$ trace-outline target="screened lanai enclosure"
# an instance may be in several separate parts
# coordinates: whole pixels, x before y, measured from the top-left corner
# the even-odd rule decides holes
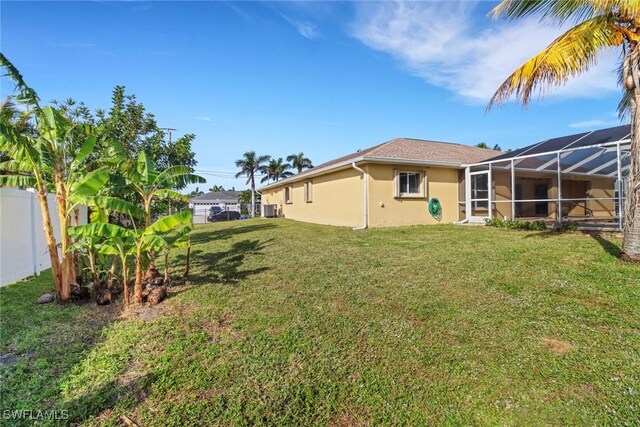
[[[554,221],[569,220],[578,222],[581,227],[587,229],[621,229],[623,225],[624,195],[630,162],[630,126],[626,125],[547,140],[467,167],[461,180],[461,187],[464,191],[461,216],[470,221],[479,221],[496,217],[513,219]]]

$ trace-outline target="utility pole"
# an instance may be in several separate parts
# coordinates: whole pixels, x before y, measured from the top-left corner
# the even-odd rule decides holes
[[[169,143],[171,146],[172,140],[172,132],[174,132],[177,130],[174,128],[167,127],[165,128],[159,128],[160,130],[167,131],[169,135]],[[168,201],[169,212],[170,216],[172,213],[172,207],[171,200]]]
[[[167,127],[165,128],[158,128],[161,130],[167,131],[169,135],[169,142],[171,145],[172,141],[172,132],[175,132],[176,130],[175,128],[171,128]]]

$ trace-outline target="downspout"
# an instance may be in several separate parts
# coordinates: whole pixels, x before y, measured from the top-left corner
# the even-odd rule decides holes
[[[351,167],[363,175],[363,225],[358,227],[354,227],[353,230],[362,230],[368,228],[368,173],[356,165],[356,163],[352,162]]]

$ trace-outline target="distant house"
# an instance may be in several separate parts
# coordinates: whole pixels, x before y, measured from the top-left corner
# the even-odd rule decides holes
[[[206,218],[212,207],[215,206],[219,207],[224,211],[236,211],[240,212],[241,208],[241,204],[238,202],[238,198],[241,193],[240,191],[219,191],[217,192],[209,192],[193,198],[189,202],[189,207],[193,209],[194,215],[194,222],[199,223],[206,222]]]
[[[265,186],[260,189],[264,216],[281,216],[300,221],[358,228],[459,222],[458,221],[482,222],[488,218],[510,218],[552,221],[568,219],[582,222],[584,227],[602,227],[621,228],[625,185],[630,166],[630,129],[628,125],[550,139],[507,153],[460,144],[404,138],[398,138],[330,161],[283,180]]]

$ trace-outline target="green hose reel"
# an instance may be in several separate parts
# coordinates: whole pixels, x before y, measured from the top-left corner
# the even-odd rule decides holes
[[[429,212],[437,221],[441,221],[442,217],[442,208],[439,199],[435,198],[431,198],[429,201]]]

